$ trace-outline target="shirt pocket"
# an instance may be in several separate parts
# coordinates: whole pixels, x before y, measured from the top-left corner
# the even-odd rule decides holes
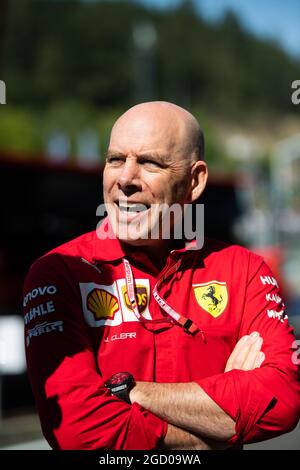
[[[181,380],[196,380],[224,372],[227,361],[236,343],[237,331],[233,328],[220,328],[216,326],[203,327],[203,336],[200,332],[193,336],[185,333],[182,330],[178,331],[178,336],[174,350],[176,351],[178,371],[185,371],[186,377],[180,377]]]

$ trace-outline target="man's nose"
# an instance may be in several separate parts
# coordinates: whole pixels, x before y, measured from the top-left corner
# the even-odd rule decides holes
[[[139,165],[135,160],[131,159],[127,159],[123,166],[119,176],[118,181],[119,188],[125,192],[135,190],[139,190],[141,185],[139,175]]]

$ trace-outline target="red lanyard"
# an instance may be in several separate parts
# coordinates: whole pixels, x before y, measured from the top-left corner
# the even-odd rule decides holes
[[[131,305],[134,313],[137,319],[142,322],[160,323],[168,321],[170,323],[176,323],[181,325],[187,333],[194,334],[200,332],[204,340],[204,335],[202,330],[190,319],[188,319],[181,315],[172,308],[159,294],[157,290],[165,279],[178,269],[180,261],[174,264],[158,281],[155,285],[153,290],[153,294],[156,301],[161,308],[167,313],[169,317],[167,318],[155,320],[148,320],[143,317],[140,313],[138,309],[138,304],[136,299],[134,281],[132,270],[130,264],[128,260],[124,258],[123,261],[125,273],[126,286],[129,299]]]

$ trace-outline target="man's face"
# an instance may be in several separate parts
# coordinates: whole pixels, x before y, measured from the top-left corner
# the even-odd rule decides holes
[[[189,192],[191,162],[188,155],[185,155],[183,142],[184,136],[184,130],[177,119],[172,120],[150,114],[128,114],[119,119],[113,129],[107,155],[107,160],[104,171],[104,199],[114,231],[120,239],[132,244],[151,244],[150,232],[158,223],[160,216],[159,205],[164,204],[170,206],[175,203],[184,204],[187,200]]]

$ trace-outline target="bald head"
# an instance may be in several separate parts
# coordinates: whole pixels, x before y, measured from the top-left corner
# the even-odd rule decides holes
[[[153,146],[159,147],[163,141],[170,152],[181,154],[184,159],[189,160],[194,160],[204,159],[204,141],[203,134],[198,122],[192,114],[183,108],[172,103],[161,101],[153,101],[139,104],[131,108],[122,115],[116,122],[112,130],[111,137],[111,142],[115,141],[117,136],[119,137],[126,134],[126,140],[130,148],[131,143],[136,147],[138,144],[138,139],[144,139],[146,134],[150,134],[153,141]]]

